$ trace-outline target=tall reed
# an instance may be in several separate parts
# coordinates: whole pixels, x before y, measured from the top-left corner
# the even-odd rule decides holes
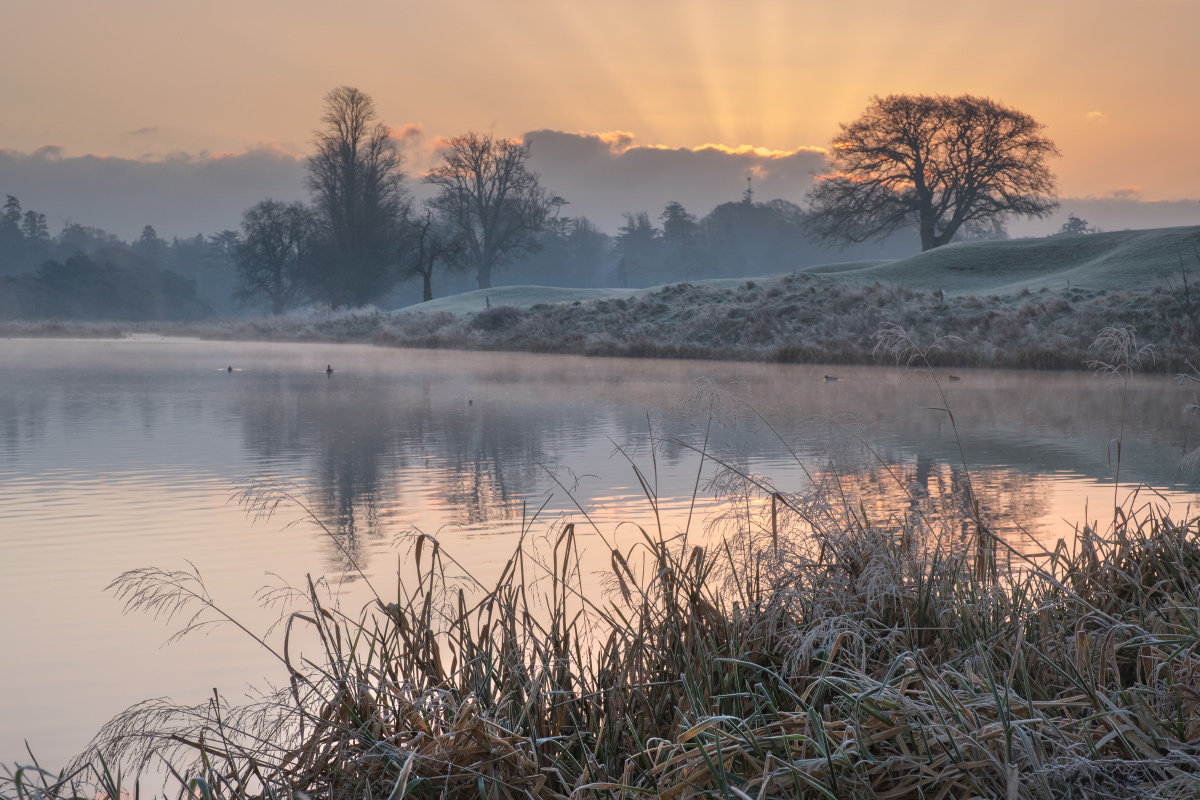
[[[988,533],[987,510],[972,501],[949,523],[903,514],[880,518],[836,482],[815,495],[788,493],[753,475],[737,472],[748,498],[713,534],[667,530],[658,516],[653,477],[634,465],[652,510],[631,546],[607,546],[610,591],[600,598],[585,593],[576,523],[556,524],[543,548],[527,533],[493,581],[478,580],[431,536],[418,533],[395,586],[355,613],[339,608],[311,580],[298,592],[304,602],[272,636],[252,634],[279,659],[283,683],[256,703],[232,706],[221,694],[190,708],[150,700],[106,725],[86,758],[62,776],[35,767],[7,775],[0,794],[12,798],[117,797],[132,791],[106,765],[170,764],[180,798],[668,798],[1184,798],[1200,793],[1200,518],[1177,519],[1151,507],[1118,509],[1108,527],[1083,526],[1039,556],[1010,552],[1013,568],[998,574],[991,552],[1008,545]],[[196,573],[141,569],[122,574],[111,587],[132,608],[184,613],[187,628],[224,615]],[[280,500],[280,494],[251,492],[245,499],[260,509]],[[965,520],[976,547],[955,535]]]

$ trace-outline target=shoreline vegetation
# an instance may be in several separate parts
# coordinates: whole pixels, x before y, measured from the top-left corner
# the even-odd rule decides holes
[[[612,550],[603,598],[586,593],[577,549],[584,522],[546,525],[542,536],[529,531],[494,581],[477,580],[429,535],[413,533],[393,588],[376,587],[376,600],[359,611],[343,609],[314,581],[291,591],[292,609],[268,634],[246,632],[279,660],[278,689],[239,706],[215,689],[210,702],[191,707],[150,699],[112,720],[74,767],[60,774],[29,766],[0,775],[0,798],[138,797],[137,768],[166,766],[178,798],[471,798],[1030,798],[1192,798],[1200,776],[1200,519],[1178,520],[1151,507],[1116,509],[1107,525],[1085,525],[1052,550],[1025,557],[989,533],[977,503],[946,515],[874,517],[831,483],[810,494],[785,494],[758,478],[740,474],[745,501],[716,536],[662,530],[648,512],[635,545],[614,548],[600,529],[586,531]],[[194,571],[141,568],[124,573],[108,588],[127,609],[175,619],[189,633],[228,618]],[[303,500],[260,485],[241,497],[252,514],[304,508]],[[651,513],[656,500],[644,473],[643,481]]]
[[[1142,369],[1175,372],[1185,371],[1200,345],[1200,228],[1175,228],[1043,239],[955,244],[899,261],[834,264],[767,278],[709,280],[636,290],[574,290],[543,287],[496,287],[393,311],[374,309],[313,309],[269,317],[161,323],[49,321],[0,321],[0,337],[118,337],[140,333],[222,340],[317,341],[406,347],[517,351],[598,356],[739,360],[784,363],[875,364],[875,333],[884,324],[898,325],[920,341],[946,337],[947,346],[929,356],[935,366],[1081,370],[1094,355],[1089,349],[1097,330],[1108,326],[1131,327],[1158,357]]]
[[[321,579],[262,599],[291,603],[265,634],[249,630],[225,613],[193,569],[132,568],[107,587],[125,609],[177,621],[184,636],[214,624],[235,624],[277,659],[276,689],[237,705],[216,689],[208,703],[183,707],[162,699],[137,704],[107,724],[76,763],[60,773],[33,765],[0,769],[0,799],[138,798],[140,768],[166,769],[176,797],[192,800],[388,798],[612,800],[949,798],[1035,800],[1194,798],[1200,785],[1200,521],[1132,499],[1099,522],[1084,521],[1048,549],[1026,554],[994,535],[967,471],[962,505],[926,511],[917,500],[890,512],[865,504],[834,477],[800,493],[727,465],[721,479],[731,510],[704,530],[690,519],[683,530],[664,529],[657,511],[656,464],[629,461],[648,500],[635,544],[619,547],[582,512],[574,521],[530,522],[520,543],[495,579],[477,579],[429,534],[413,532],[393,586],[372,586],[375,599],[359,610],[342,608]],[[1119,383],[1144,364],[1146,336],[1135,339],[1121,310],[1137,304],[1124,292],[1117,304],[1092,296],[1093,312],[1112,311],[1086,349],[1091,368]],[[884,321],[871,335],[873,349],[938,377],[936,354],[915,345],[912,333]],[[303,498],[273,484],[248,487],[239,499],[250,514],[296,513],[323,528]],[[609,556],[601,593],[589,592],[578,552],[582,536]],[[687,300],[694,287],[663,288],[635,302],[663,302],[664,293]],[[913,291],[870,286],[863,290],[911,300]],[[334,319],[342,326],[376,318],[356,311]],[[826,291],[827,317],[853,317],[831,305]],[[763,300],[770,290],[756,284],[744,290]],[[714,455],[692,447],[701,464]]]

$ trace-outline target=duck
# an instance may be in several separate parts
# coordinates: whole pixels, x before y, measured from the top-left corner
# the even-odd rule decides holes
[[[231,373],[234,371],[232,366],[230,365],[226,368],[227,373]]]
[[[334,370],[331,365],[327,365],[325,372],[327,376],[331,376],[333,374]]]
[[[837,376],[824,375],[824,381],[829,382],[835,382],[839,380]]]
[[[950,381],[957,381],[961,380],[960,376],[954,375],[950,375],[949,378]]]

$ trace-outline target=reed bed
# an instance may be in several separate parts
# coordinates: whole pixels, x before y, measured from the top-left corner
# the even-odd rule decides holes
[[[273,642],[286,682],[256,704],[234,707],[218,694],[199,707],[175,707],[158,700],[130,709],[102,730],[91,753],[69,773],[53,775],[34,766],[8,775],[2,793],[11,798],[129,796],[111,762],[131,770],[165,757],[183,798],[446,798],[783,798],[1183,798],[1200,792],[1200,520],[1179,521],[1149,508],[1117,518],[1105,532],[1084,526],[1072,540],[995,578],[987,567],[1002,544],[980,530],[968,548],[910,522],[874,521],[848,503],[821,506],[777,493],[773,530],[764,504],[721,540],[702,547],[648,528],[633,547],[611,551],[611,592],[600,602],[582,595],[575,528],[564,524],[543,554],[522,545],[489,587],[474,580],[428,535],[414,539],[412,579],[353,616],[328,604],[313,583],[304,589],[308,607],[290,614]],[[210,604],[195,574],[145,569],[125,573],[113,586],[128,605],[162,613]]]
[[[1200,518],[1177,518],[1150,505],[1115,509],[1110,523],[1083,525],[1048,550],[1020,553],[992,534],[968,484],[966,503],[942,517],[913,508],[876,518],[833,477],[810,492],[794,495],[729,467],[723,479],[744,500],[706,532],[667,530],[659,520],[653,481],[634,465],[648,498],[648,516],[634,543],[608,547],[607,592],[585,592],[576,522],[557,523],[541,547],[525,536],[494,581],[477,580],[433,536],[415,534],[394,586],[357,611],[346,612],[312,581],[294,592],[299,604],[268,635],[245,631],[277,657],[282,683],[252,704],[234,705],[216,691],[207,703],[186,708],[155,700],[132,708],[108,724],[76,765],[58,774],[32,764],[0,778],[0,797],[35,800],[132,797],[141,787],[121,776],[164,764],[179,798],[338,800],[342,798],[665,798],[888,798],[1194,798],[1200,795]],[[130,608],[182,618],[184,633],[226,617],[194,572],[139,569],[124,573],[110,587]],[[1141,352],[1128,331],[1103,367],[1120,378]],[[908,360],[929,361],[898,328],[881,331],[880,345]],[[260,514],[299,498],[256,487],[242,499]]]
[[[697,284],[668,285],[635,298],[594,299],[521,308],[498,306],[460,315],[441,311],[316,308],[268,318],[129,323],[0,320],[0,337],[118,337],[124,334],[191,336],[214,340],[367,343],[388,346],[488,350],[651,358],[717,359],[761,362],[874,364],[874,333],[884,322],[893,321],[924,340],[952,330],[967,339],[961,346],[934,355],[938,366],[1040,369],[1079,369],[1090,356],[1091,339],[1102,325],[1133,325],[1161,356],[1148,370],[1181,372],[1200,344],[1200,305],[1186,280],[1134,290],[1045,289],[1015,294],[946,297],[889,283],[847,287],[809,273],[792,273],[721,288]]]

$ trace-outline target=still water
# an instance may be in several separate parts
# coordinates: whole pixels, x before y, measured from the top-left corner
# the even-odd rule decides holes
[[[994,525],[1020,550],[1068,537],[1075,522],[1111,517],[1113,500],[1168,503],[1182,516],[1200,489],[1186,455],[1200,444],[1200,426],[1186,410],[1191,397],[1168,376],[1145,376],[1112,387],[1094,375],[967,371],[939,375],[954,424],[930,375],[888,367],[847,368],[581,358],[303,344],[282,345],[141,339],[116,341],[0,340],[0,642],[0,764],[26,761],[24,740],[43,763],[58,765],[83,747],[101,723],[135,701],[160,696],[200,703],[217,687],[229,698],[282,677],[269,655],[229,625],[167,643],[181,623],[123,611],[106,586],[124,570],[147,566],[198,569],[215,601],[241,620],[264,630],[279,612],[261,607],[255,595],[263,586],[303,585],[306,575],[328,577],[352,608],[369,596],[351,561],[378,587],[392,586],[414,529],[437,535],[447,550],[484,579],[501,565],[524,529],[536,538],[567,520],[596,523],[582,543],[598,566],[608,558],[602,542],[635,535],[628,521],[650,526],[654,518],[633,464],[654,488],[667,533],[689,526],[695,535],[720,535],[714,523],[728,507],[719,462],[762,477],[783,492],[797,492],[832,475],[869,495],[868,512],[882,519],[903,516],[911,495],[954,502],[963,484],[963,461]],[[327,529],[285,502],[270,519],[256,519],[234,496],[257,480],[283,483]],[[1122,442],[1119,482],[1114,485],[1117,439]]]

